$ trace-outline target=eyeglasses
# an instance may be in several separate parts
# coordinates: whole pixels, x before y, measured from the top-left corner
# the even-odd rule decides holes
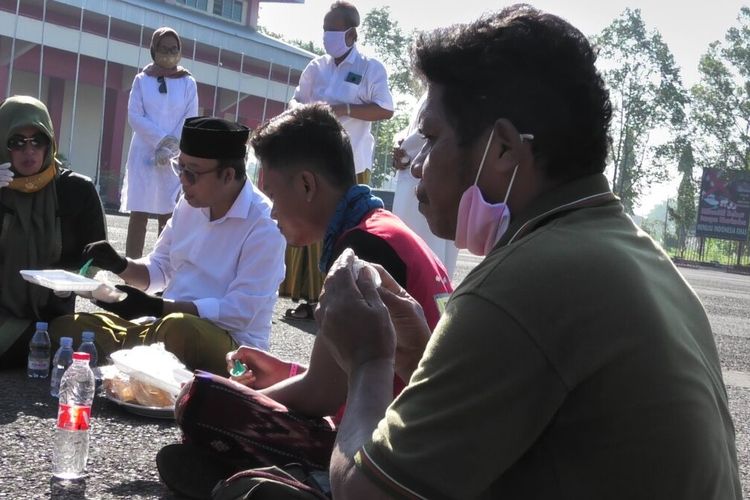
[[[159,93],[166,94],[167,92],[167,88],[165,79],[162,75],[157,77],[157,81],[159,84]]]
[[[164,48],[166,47],[158,47],[156,51],[161,54],[165,54],[172,55],[178,54],[180,52],[180,48],[177,46],[173,46],[175,47]]]
[[[26,144],[30,144],[34,150],[38,150],[46,148],[50,142],[48,137],[40,132],[31,137],[28,137],[18,134],[11,136],[7,142],[7,149],[11,151],[20,151],[25,148]]]
[[[198,181],[199,177],[205,174],[214,172],[222,167],[218,166],[212,169],[206,171],[200,172],[196,172],[185,166],[178,163],[179,162],[175,159],[171,161],[171,166],[173,171],[178,177],[183,176],[187,181],[190,185],[194,185]]]

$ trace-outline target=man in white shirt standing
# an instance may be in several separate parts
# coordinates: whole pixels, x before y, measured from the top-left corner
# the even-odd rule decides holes
[[[284,273],[284,239],[270,215],[271,202],[245,176],[246,145],[250,130],[242,125],[217,118],[197,117],[185,120],[180,143],[181,153],[172,166],[180,179],[183,194],[152,252],[141,259],[133,260],[120,256],[106,240],[90,244],[84,251],[84,257],[93,259],[93,265],[117,273],[127,284],[116,287],[128,293],[124,301],[111,303],[96,301],[98,305],[111,313],[79,314],[59,318],[51,325],[51,335],[56,338],[85,330],[94,330],[100,355],[105,356],[118,349],[160,342],[190,368],[225,374],[225,353],[241,345],[251,345],[267,350],[273,309]],[[151,294],[162,291],[161,296]]]
[[[394,108],[386,71],[382,63],[375,59],[362,55],[355,46],[358,38],[357,28],[360,23],[359,13],[354,5],[346,1],[335,1],[325,16],[323,24],[324,33],[323,42],[326,54],[313,59],[307,66],[301,76],[290,106],[321,101],[329,104],[350,138],[354,159],[357,184],[370,184],[372,160],[375,142],[371,132],[371,122],[392,118]],[[311,303],[316,302],[322,286],[322,277],[317,265],[321,252],[319,243],[300,248],[289,248],[286,255],[287,275],[280,291],[282,295],[290,297],[295,300],[303,299],[309,302],[287,311],[286,317],[290,319],[312,319],[313,307]]]
[[[324,46],[326,54],[313,59],[307,66],[300,77],[291,105],[322,101],[330,104],[339,120],[349,135],[354,155],[358,183],[369,184],[374,141],[371,131],[371,122],[392,118],[394,108],[392,96],[389,89],[387,74],[382,63],[375,59],[362,55],[356,47],[360,17],[356,7],[347,1],[335,1],[324,18]]]

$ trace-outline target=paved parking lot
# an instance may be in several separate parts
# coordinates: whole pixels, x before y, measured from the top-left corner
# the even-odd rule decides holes
[[[0,372],[0,498],[17,499],[36,499],[40,498],[75,499],[144,499],[173,498],[159,481],[154,462],[155,453],[163,446],[178,441],[179,433],[173,422],[150,419],[129,414],[105,399],[97,398],[93,410],[93,426],[87,479],[69,488],[50,480],[50,461],[56,401],[49,396],[47,382],[27,379],[23,371]],[[680,268],[682,273],[704,302],[715,333],[737,434],[737,443],[745,498],[750,498],[750,320],[750,277],[730,274],[718,271]],[[303,363],[308,357],[314,336],[314,323],[308,321],[286,322],[280,319],[286,309],[293,306],[290,300],[280,299],[276,308],[271,345],[272,352]],[[120,216],[108,216],[109,238],[121,252],[124,248],[126,219]],[[455,278],[459,282],[477,264],[479,258],[461,253]],[[155,225],[152,220],[147,247],[153,246]],[[79,301],[80,308],[91,308],[85,301]]]

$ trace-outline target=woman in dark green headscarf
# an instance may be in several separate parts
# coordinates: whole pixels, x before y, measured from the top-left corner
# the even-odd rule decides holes
[[[23,366],[26,362],[29,342],[35,321],[46,321],[74,311],[74,296],[60,297],[48,289],[24,281],[19,273],[20,269],[76,268],[81,265],[83,247],[89,243],[107,238],[101,200],[92,182],[87,178],[62,167],[56,158],[56,146],[52,122],[45,105],[37,99],[26,96],[14,96],[5,100],[0,106],[0,368]]]

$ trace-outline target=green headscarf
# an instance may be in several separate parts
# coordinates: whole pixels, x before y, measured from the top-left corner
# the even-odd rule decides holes
[[[0,203],[5,213],[0,231],[0,355],[24,332],[31,322],[41,319],[41,312],[49,302],[51,290],[24,281],[18,272],[23,269],[45,269],[58,262],[61,256],[62,242],[55,179],[40,190],[32,193],[26,193],[7,188],[0,188]],[[50,144],[42,169],[55,168],[55,142],[52,122],[45,105],[37,99],[27,96],[15,96],[6,99],[0,106],[0,163],[10,162],[10,154],[6,146],[8,138],[20,128],[32,126],[49,137]]]

